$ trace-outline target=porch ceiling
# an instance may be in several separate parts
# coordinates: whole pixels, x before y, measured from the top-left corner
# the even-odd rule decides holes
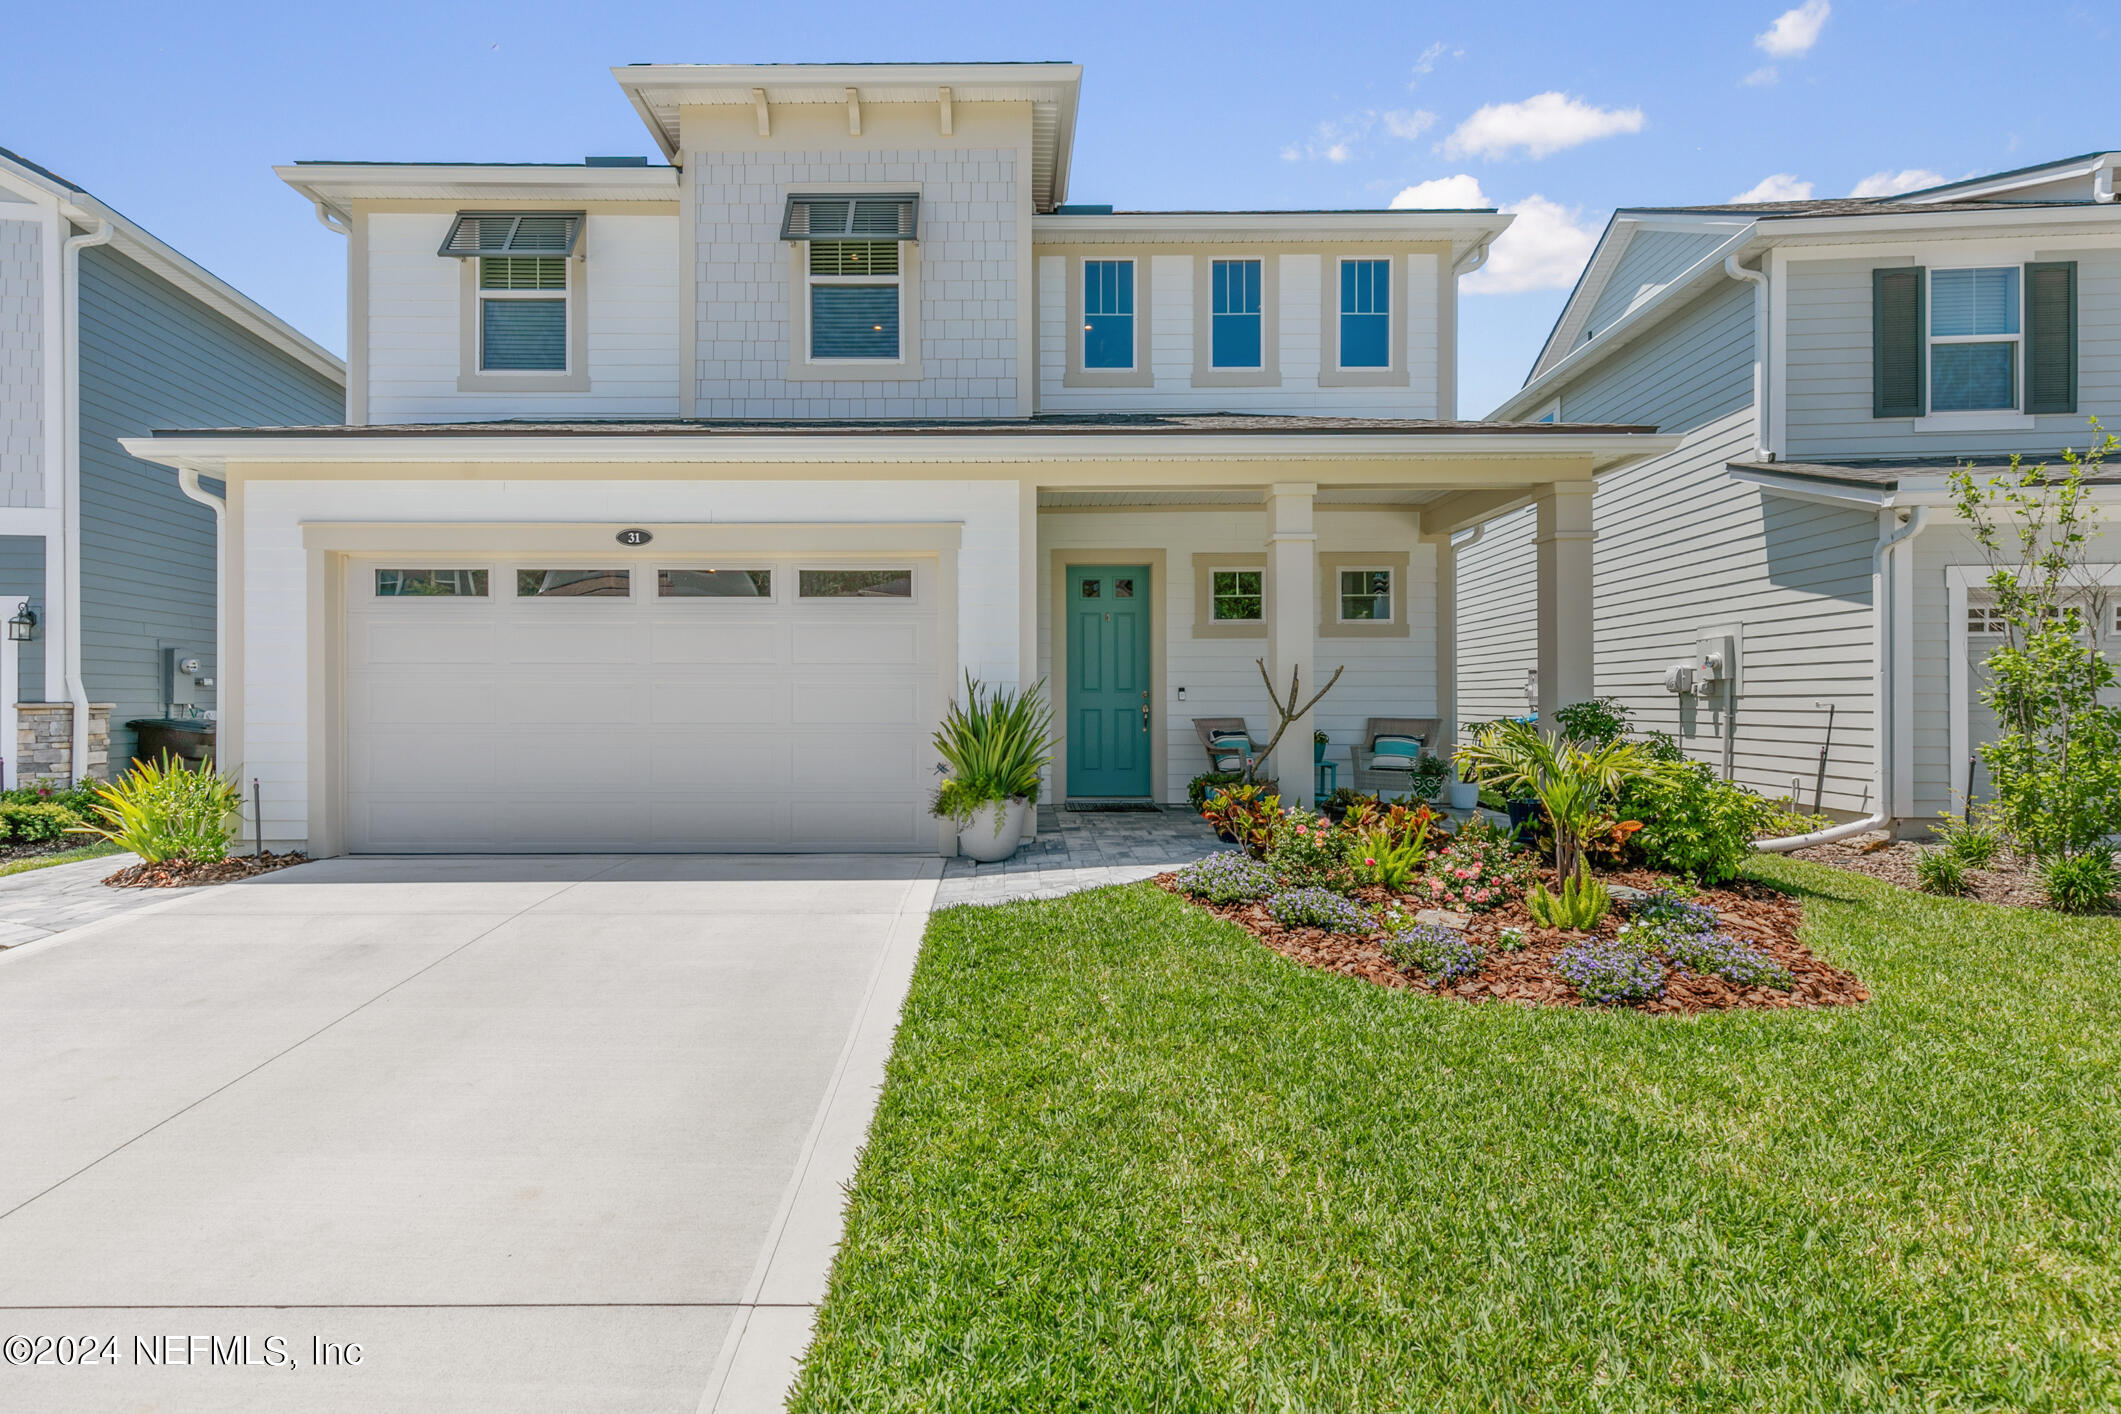
[[[1258,507],[1264,505],[1260,488],[1202,488],[1182,489],[1104,489],[1080,490],[1040,489],[1038,506],[1042,509],[1157,507]],[[1387,487],[1321,486],[1314,501],[1319,507],[1391,505],[1421,506],[1451,493],[1447,490]]]

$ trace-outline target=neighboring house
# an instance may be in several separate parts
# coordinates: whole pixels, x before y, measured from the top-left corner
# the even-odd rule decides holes
[[[1916,826],[1964,803],[1975,746],[1995,729],[1979,697],[1979,663],[1995,639],[1978,548],[1953,512],[1947,476],[1962,461],[2000,472],[2015,452],[2040,460],[2091,440],[2089,416],[2121,427],[2121,206],[2112,202],[2118,154],[2101,152],[1889,198],[1619,210],[1613,218],[1524,386],[1493,418],[1645,422],[1685,436],[1680,450],[1602,478],[1596,499],[1596,687],[1630,706],[1640,727],[1667,731],[1737,781],[1840,814]],[[1512,616],[1527,596],[1535,550],[1527,517],[1498,518],[1459,550],[1460,720],[1521,714],[1535,646]],[[1723,676],[1680,694],[1670,670],[1727,650]],[[2095,557],[2121,563],[2121,544],[2102,543]]]
[[[282,422],[332,416],[343,400],[342,362],[76,185],[0,148],[0,530],[0,619],[18,622],[0,651],[0,770],[6,784],[104,775],[135,755],[131,720],[212,716],[216,706],[215,522],[210,509],[187,498],[166,469],[133,460],[118,443],[155,427]]]
[[[1451,699],[1450,533],[1513,505],[1536,503],[1557,532],[1534,599],[1555,692],[1588,690],[1589,493],[1594,475],[1677,444],[1648,430],[1455,422],[1457,283],[1510,218],[1479,211],[1125,212],[1067,203],[1080,69],[1036,64],[629,66],[613,73],[669,165],[610,158],[560,165],[298,163],[281,173],[349,243],[350,380],[344,424],[158,435],[128,445],[191,476],[225,477],[229,660],[222,726],[264,788],[268,838],[318,851],[932,848],[949,834],[925,813],[937,776],[930,734],[963,680],[1050,688],[1059,736],[1048,798],[1176,802],[1205,763],[1193,717],[1268,718],[1256,657],[1309,685],[1348,669],[1318,713],[1341,768],[1369,716],[1447,718]],[[1308,719],[1287,737],[1278,772],[1292,799],[1313,783]]]

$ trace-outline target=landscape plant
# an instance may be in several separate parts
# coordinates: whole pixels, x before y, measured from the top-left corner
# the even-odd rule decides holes
[[[2070,913],[2104,912],[2112,907],[2118,882],[2112,854],[2102,848],[2074,854],[2054,854],[2040,861],[2039,874],[2043,890],[2050,905],[2060,911]]]
[[[1526,894],[1526,905],[1534,921],[1544,927],[1572,931],[1591,931],[1602,922],[1612,907],[1613,896],[1605,885],[1592,878],[1587,868],[1579,866],[1577,872],[1561,881],[1559,889],[1549,890],[1543,880],[1534,880]]]
[[[210,758],[193,769],[180,758],[166,756],[155,762],[136,761],[130,773],[97,788],[90,820],[67,831],[108,841],[150,863],[173,861],[212,863],[224,860],[244,803],[240,783],[217,774]]]
[[[1957,508],[1983,553],[1989,571],[1985,582],[2001,621],[2004,641],[1987,656],[1983,697],[1995,713],[2001,735],[1980,747],[2001,820],[2019,849],[2041,861],[2043,877],[2058,859],[2104,852],[2108,838],[2121,830],[2121,706],[2104,699],[2116,682],[2116,671],[2099,646],[2112,598],[2088,552],[2101,530],[2091,487],[2120,441],[2093,419],[2093,442],[2085,453],[2066,449],[2059,473],[2044,463],[2028,466],[2014,455],[2008,474],[1977,480],[1970,465],[1955,469],[1951,478]],[[2091,884],[2103,871],[2094,864],[2062,875]],[[2050,896],[2074,896],[2073,885]]]
[[[1281,820],[1265,853],[1265,866],[1289,889],[1320,887],[1344,892],[1354,882],[1344,840],[1329,820],[1299,812],[1290,812]]]
[[[1374,922],[1366,911],[1347,897],[1326,888],[1308,887],[1278,893],[1268,898],[1266,905],[1269,915],[1284,928],[1313,927],[1339,933],[1367,936],[1376,931]]]
[[[1484,960],[1485,951],[1459,931],[1431,924],[1409,923],[1404,926],[1388,927],[1381,942],[1382,950],[1398,966],[1420,972],[1436,985],[1448,985],[1478,972]]]
[[[1404,889],[1414,876],[1426,854],[1426,828],[1419,835],[1408,835],[1379,825],[1352,835],[1346,846],[1346,855],[1358,884],[1379,885],[1395,891]]]
[[[1630,843],[1650,868],[1680,874],[1707,885],[1734,879],[1751,853],[1753,839],[1790,832],[1800,823],[1787,808],[1733,783],[1724,781],[1705,763],[1681,759],[1662,762],[1659,769],[1629,779],[1620,790],[1619,808],[1642,824]]]
[[[1284,823],[1279,796],[1256,784],[1232,785],[1204,806],[1201,815],[1223,837],[1241,846],[1255,859],[1263,859]]]
[[[985,686],[966,673],[964,701],[951,703],[932,741],[949,773],[931,805],[934,814],[950,818],[962,828],[981,807],[1018,798],[1036,802],[1041,772],[1051,761],[1051,715],[1043,680],[1024,692]]]
[[[1265,898],[1279,887],[1271,870],[1241,851],[1225,851],[1188,863],[1176,871],[1176,886],[1189,896],[1210,902],[1227,904]]]
[[[1918,887],[1924,892],[1949,896],[1964,895],[1970,891],[1967,862],[1960,854],[1945,846],[1934,846],[1919,850],[1915,857],[1915,873]]]
[[[1426,895],[1426,901],[1434,906],[1464,912],[1483,912],[1503,906],[1518,895],[1529,872],[1528,863],[1499,828],[1482,818],[1476,818],[1463,825],[1432,860],[1426,877],[1416,882],[1414,892]]]
[[[7,800],[0,803],[0,841],[24,845],[42,843],[58,838],[71,828],[82,823],[83,816],[67,806],[49,801],[19,803]]]
[[[1625,940],[1593,939],[1565,948],[1554,960],[1555,971],[1574,988],[1581,999],[1595,1004],[1645,1000],[1663,995],[1666,983],[1665,968],[1644,946]]]
[[[1505,794],[1522,788],[1537,798],[1554,832],[1554,869],[1558,878],[1566,879],[1575,874],[1587,840],[1610,832],[1616,822],[1607,807],[1627,784],[1669,770],[1640,745],[1620,739],[1589,743],[1563,733],[1548,733],[1531,723],[1505,721],[1486,728],[1474,741],[1460,748],[1460,759],[1475,770],[1482,784]]]
[[[1211,789],[1224,789],[1246,783],[1246,776],[1241,772],[1228,772],[1210,771],[1193,777],[1188,783],[1188,801],[1196,813],[1204,809]]]
[[[1763,986],[1785,991],[1795,986],[1795,979],[1789,970],[1756,945],[1728,934],[1713,932],[1677,934],[1666,941],[1663,949],[1671,964],[1699,974],[1719,976],[1739,986]]]
[[[1971,868],[1987,869],[2003,849],[2002,830],[1995,824],[1993,808],[1983,806],[1974,808],[1965,815],[1943,812],[1934,833],[1942,846]]]

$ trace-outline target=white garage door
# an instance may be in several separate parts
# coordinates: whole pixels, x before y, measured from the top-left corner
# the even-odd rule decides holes
[[[932,850],[937,830],[925,812],[935,759],[930,737],[940,710],[935,562],[823,559],[594,562],[426,556],[350,562],[346,601],[346,722],[349,848],[369,852]]]

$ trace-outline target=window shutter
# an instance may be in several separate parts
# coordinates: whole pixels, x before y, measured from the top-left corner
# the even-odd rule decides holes
[[[1924,383],[1925,355],[1924,270],[1920,267],[1873,270],[1873,417],[1878,418],[1919,417],[1925,412]]]
[[[2076,262],[2029,262],[2024,268],[2026,363],[2026,412],[2075,414],[2077,405]]]
[[[858,238],[909,241],[918,240],[919,195],[910,193],[866,193],[833,195],[792,195],[787,198],[781,235],[782,240],[803,240],[833,238]]]
[[[437,254],[462,258],[508,255],[573,255],[583,220],[582,213],[471,213],[461,213],[456,217]]]

